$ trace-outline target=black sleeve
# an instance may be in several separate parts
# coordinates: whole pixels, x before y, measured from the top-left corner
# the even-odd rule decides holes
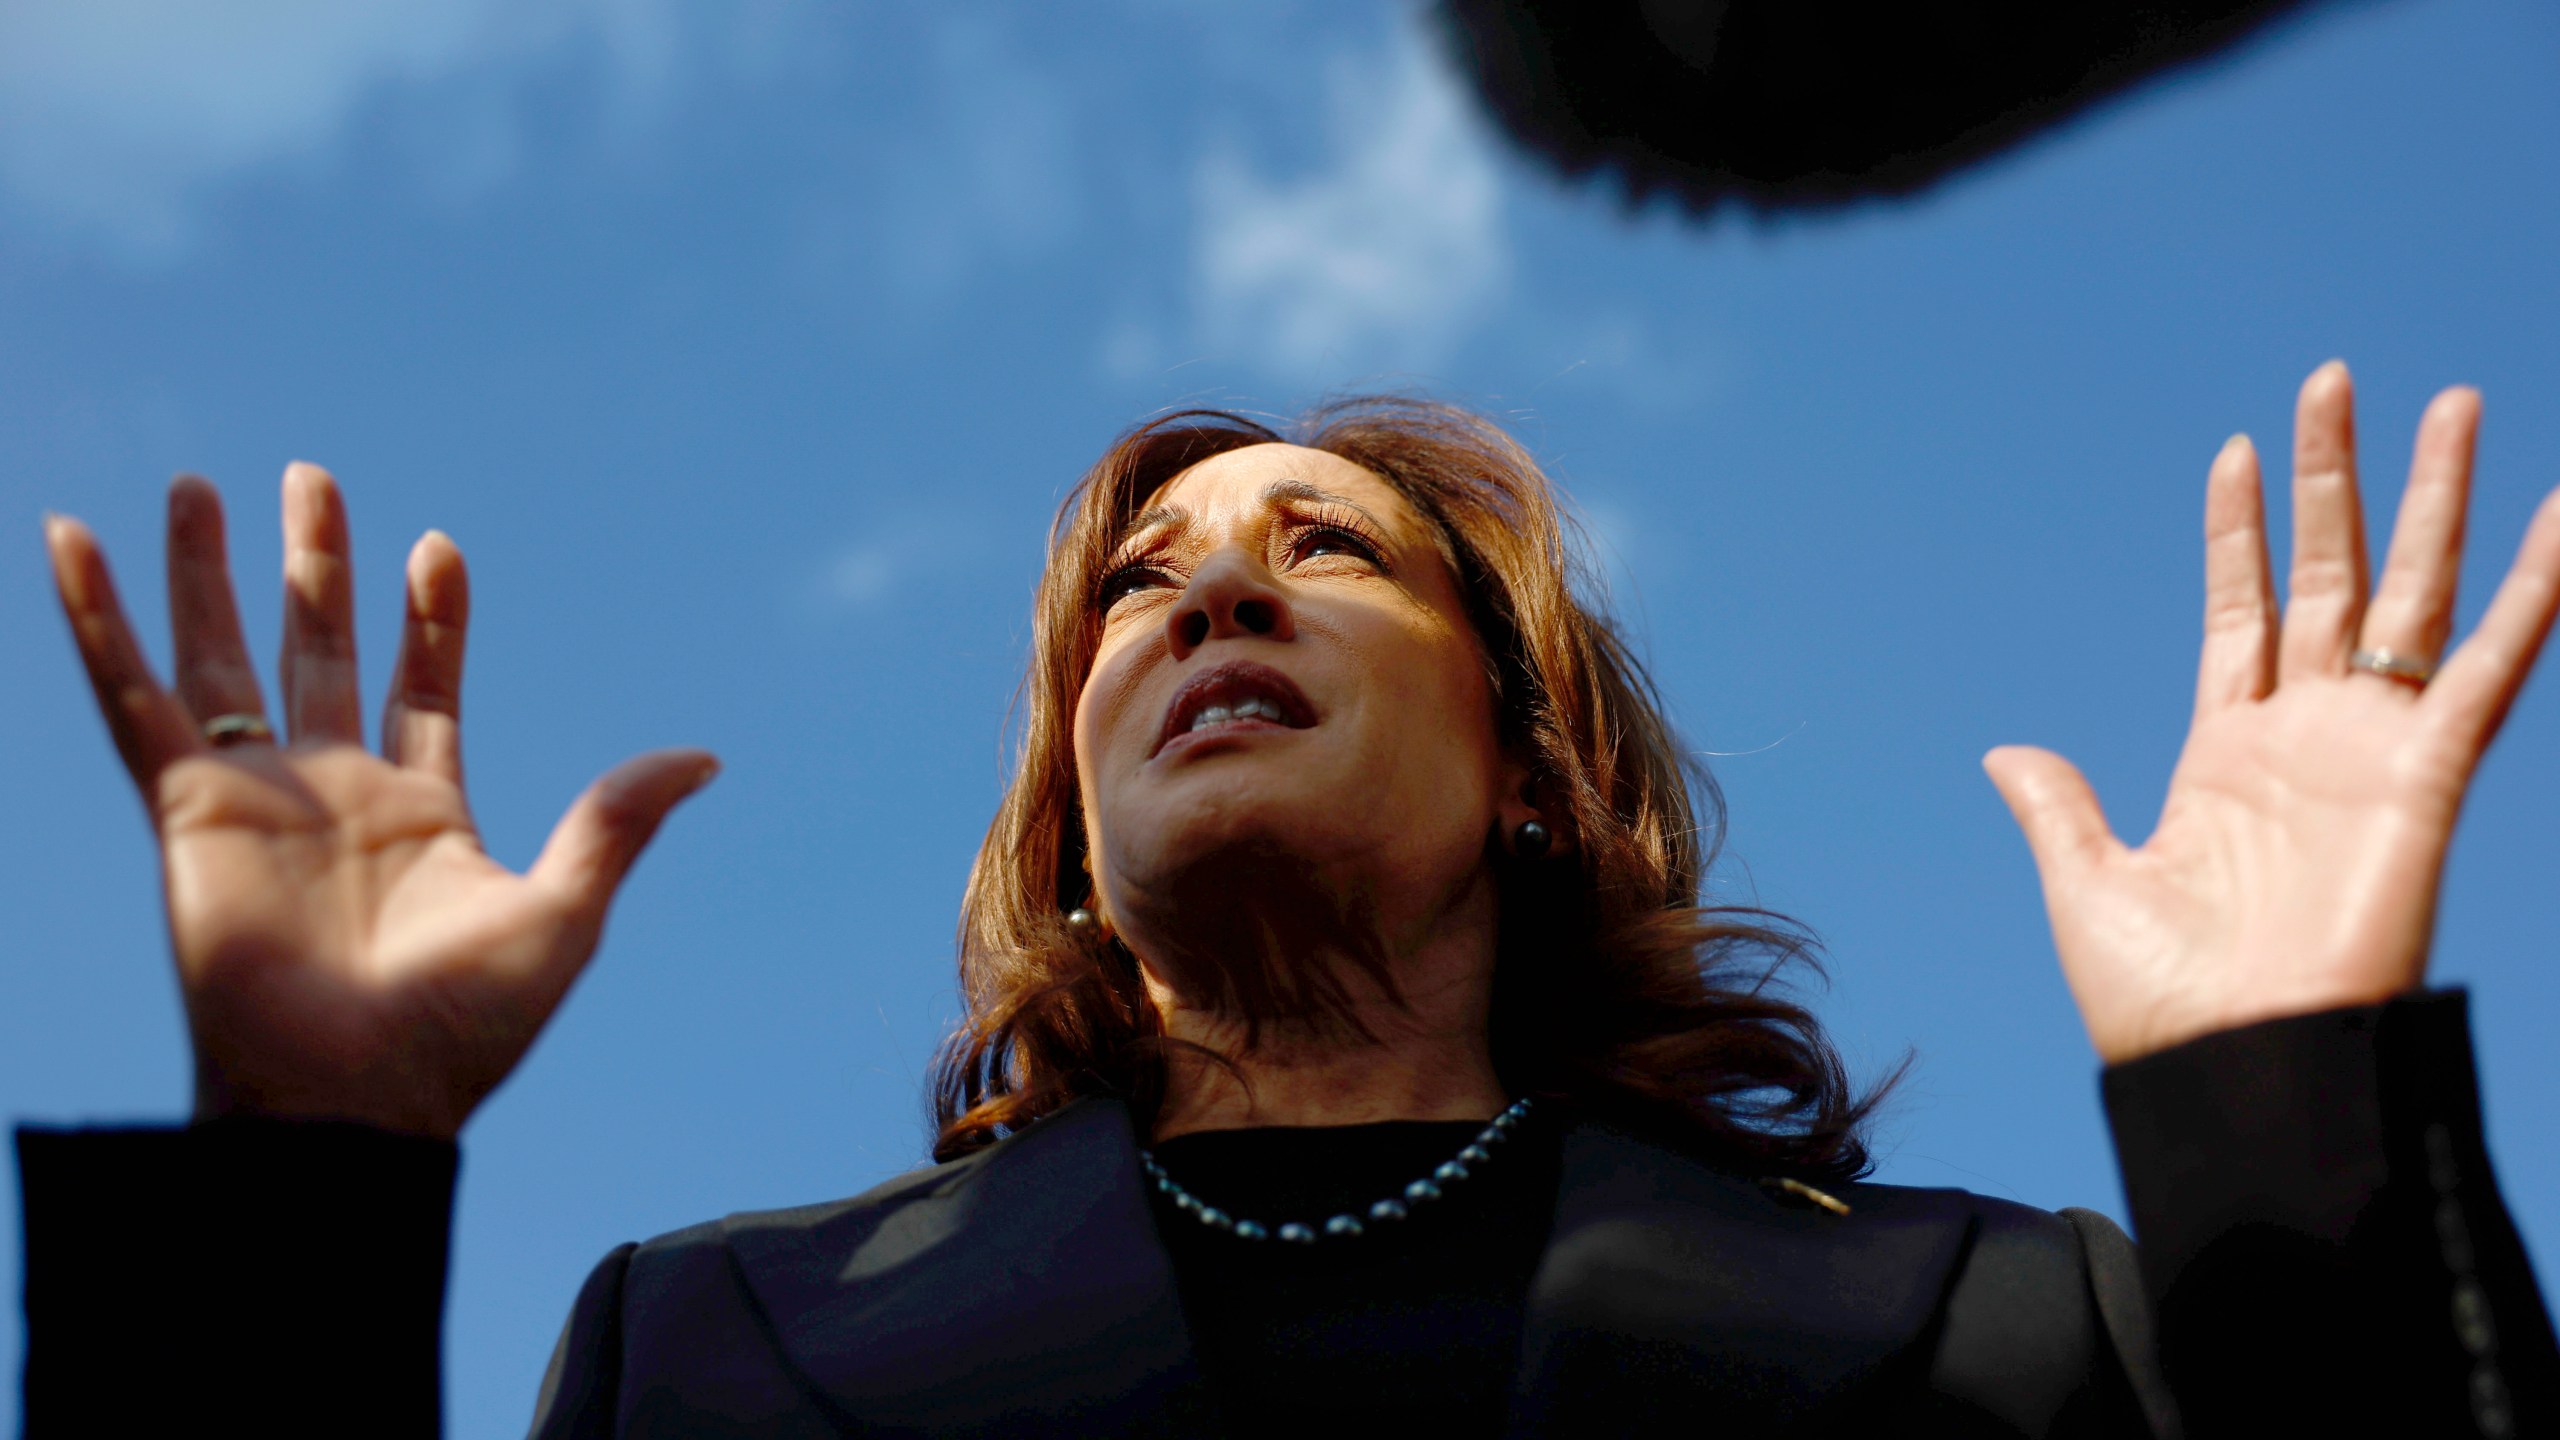
[[[16,1132],[25,1238],[24,1436],[202,1434],[436,1436],[440,1426],[440,1336],[458,1152],[452,1144],[348,1124],[229,1120],[188,1127],[64,1130],[23,1127]]]
[[[2449,991],[2224,1031],[2106,1071],[2103,1089],[2157,1316],[2162,1362],[2192,1440],[2236,1434],[2560,1435],[2560,1354],[2525,1252],[2496,1188],[2482,1133],[2463,994]]]

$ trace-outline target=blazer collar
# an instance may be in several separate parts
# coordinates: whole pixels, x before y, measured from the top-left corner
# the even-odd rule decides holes
[[[781,1349],[835,1420],[864,1434],[1033,1437],[1202,1436],[1224,1428],[1197,1364],[1139,1170],[1131,1118],[1119,1102],[1088,1099],[973,1157],[910,1176],[847,1203],[726,1222],[730,1248]],[[1784,1430],[1839,1413],[1918,1354],[1973,1231],[1962,1193],[1857,1186],[1847,1218],[1780,1202],[1760,1187],[1674,1149],[1603,1124],[1578,1120],[1567,1131],[1554,1231],[1529,1297],[1512,1431],[1515,1436],[1613,1434],[1641,1421],[1715,1422],[1729,1434]]]

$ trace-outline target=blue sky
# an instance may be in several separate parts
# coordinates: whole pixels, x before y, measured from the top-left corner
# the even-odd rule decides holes
[[[1287,411],[1339,387],[1414,386],[1504,415],[1579,497],[1623,610],[1733,802],[1723,891],[1800,914],[1828,939],[1836,981],[1822,1009],[1870,1071],[1916,1047],[1920,1070],[1883,1126],[1884,1178],[2121,1211],[2087,1048],[2054,966],[2028,859],[1975,761],[1993,743],[2034,740],[2081,761],[2128,835],[2153,817],[2189,704],[2203,466],[2234,429],[2282,451],[2294,384],[2332,354],[2361,377],[2369,501],[2388,513],[2419,406],[2442,383],[2480,383],[2489,398],[2466,616],[2560,470],[2560,15],[2529,0],[2398,0],[2333,7],[1929,194],[1806,220],[1691,224],[1543,177],[1488,134],[1410,9],[1347,3],[728,7],[674,0],[262,0],[208,12],[162,0],[0,6],[0,517],[0,661],[20,738],[0,777],[0,1109],[19,1119],[175,1118],[187,1069],[144,824],[95,722],[40,568],[39,511],[79,513],[104,535],[162,656],[157,525],[166,476],[196,468],[225,487],[252,637],[276,633],[274,482],[291,457],[331,465],[351,496],[371,682],[390,658],[400,556],[432,524],[465,546],[477,591],[467,732],[475,801],[494,853],[520,864],[586,778],[637,748],[699,742],[728,763],[637,872],[597,961],[542,1044],[469,1131],[448,1346],[453,1434],[515,1433],[578,1279],[609,1246],[723,1212],[848,1194],[921,1160],[923,1063],[953,1013],[949,941],[966,864],[993,805],[1044,522],[1066,484],[1121,425],[1177,402]],[[2508,1193],[2549,1271],[2560,1239],[2560,1046],[2552,819],[2560,810],[2560,693],[2533,686],[2481,777],[2450,874],[2437,972],[2474,986],[2492,1130]]]

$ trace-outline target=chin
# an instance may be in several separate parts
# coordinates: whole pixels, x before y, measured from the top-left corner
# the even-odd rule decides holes
[[[1277,757],[1229,755],[1155,779],[1140,803],[1115,807],[1103,827],[1112,870],[1131,893],[1117,898],[1153,909],[1163,922],[1190,925],[1205,921],[1204,911],[1310,903],[1309,886],[1322,887],[1322,876],[1353,874],[1375,859],[1386,843],[1379,810],[1350,801],[1359,788],[1303,763],[1280,763]]]
[[[1253,1023],[1310,1019],[1345,1010],[1346,995],[1338,965],[1313,958],[1348,954],[1368,959],[1376,947],[1369,922],[1374,910],[1362,868],[1327,862],[1346,848],[1339,820],[1265,794],[1182,808],[1113,846],[1112,903],[1123,935],[1149,968],[1195,1009]]]
[[[1135,842],[1120,849],[1128,873],[1160,877],[1191,876],[1193,883],[1223,884],[1237,890],[1253,884],[1253,871],[1287,859],[1313,864],[1342,847],[1341,817],[1313,796],[1274,792],[1274,788],[1221,786],[1216,793],[1182,797],[1140,827]]]

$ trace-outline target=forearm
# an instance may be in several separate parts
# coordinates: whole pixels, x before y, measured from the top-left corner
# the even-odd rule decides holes
[[[436,1435],[440,1422],[440,1334],[457,1151],[452,1144],[344,1124],[230,1120],[182,1128],[18,1130],[26,1245],[25,1434],[202,1433],[229,1428],[264,1434]]]
[[[2238,1433],[2333,1433],[2522,1434],[2559,1422],[2560,1355],[2530,1265],[2497,1191],[2481,1132],[2463,996],[2456,991],[2227,1030],[2108,1070],[2103,1086],[2159,1317],[2163,1363],[2194,1437]]]

